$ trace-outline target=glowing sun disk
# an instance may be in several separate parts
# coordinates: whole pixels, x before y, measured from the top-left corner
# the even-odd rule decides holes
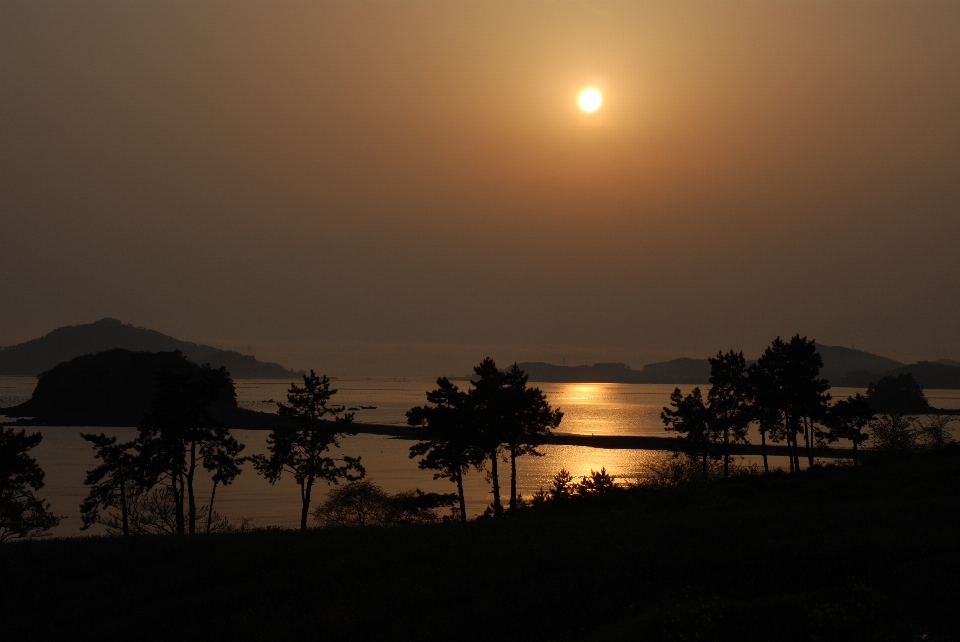
[[[583,90],[578,97],[578,102],[580,109],[586,112],[595,112],[602,105],[602,94],[596,89],[591,87]]]

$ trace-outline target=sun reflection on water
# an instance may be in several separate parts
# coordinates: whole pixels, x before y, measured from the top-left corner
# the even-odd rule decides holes
[[[564,445],[544,447],[540,450],[546,454],[542,457],[524,457],[518,464],[519,487],[526,497],[540,488],[549,488],[554,476],[561,468],[567,470],[577,480],[593,471],[599,471],[604,468],[610,474],[618,478],[618,482],[633,483],[649,475],[648,467],[657,454],[647,451],[606,449]]]

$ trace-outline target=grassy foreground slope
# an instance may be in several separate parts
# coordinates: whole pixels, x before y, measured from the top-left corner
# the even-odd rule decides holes
[[[641,488],[589,502],[572,503],[562,510],[528,511],[508,520],[397,528],[299,532],[273,531],[189,538],[84,538],[18,543],[0,549],[0,575],[4,588],[0,617],[7,640],[77,638],[157,640],[185,639],[252,640],[308,639],[677,640],[955,640],[960,629],[960,460],[955,451],[851,468],[814,470],[797,476],[745,477],[705,487]]]

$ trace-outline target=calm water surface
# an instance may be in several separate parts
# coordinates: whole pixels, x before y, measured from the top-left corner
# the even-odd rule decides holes
[[[668,401],[674,385],[628,384],[545,384],[537,384],[547,395],[552,405],[565,411],[559,432],[604,435],[665,435],[659,414]],[[96,465],[91,447],[78,436],[82,432],[101,432],[98,428],[41,427],[43,442],[32,452],[46,473],[46,484],[39,494],[49,502],[53,511],[66,517],[53,534],[63,536],[81,534],[78,506],[87,492],[83,484],[85,472]],[[647,451],[613,450],[572,446],[544,446],[544,457],[524,457],[519,461],[518,488],[526,496],[547,485],[561,467],[578,477],[603,467],[619,478],[633,480],[646,476],[653,453]],[[282,479],[272,486],[248,467],[231,486],[218,488],[216,510],[230,518],[249,517],[257,525],[297,526],[299,518],[299,488],[292,479]],[[415,461],[408,458],[410,441],[374,435],[359,435],[344,439],[342,453],[361,457],[369,478],[390,492],[419,488],[424,491],[455,492],[455,485],[445,480],[432,480],[432,472],[419,470]],[[356,408],[356,419],[365,423],[405,424],[405,413],[411,406],[425,404],[425,391],[434,387],[434,381],[373,378],[335,379],[337,403]],[[273,380],[236,380],[238,402],[246,408],[274,413],[277,401],[284,401],[289,382]],[[491,487],[483,472],[472,471],[465,479],[468,513],[479,515],[492,500]],[[12,405],[28,399],[37,379],[30,377],[0,377],[0,406]],[[238,430],[234,435],[247,446],[246,454],[266,453],[266,432]],[[931,390],[926,393],[934,406],[960,409],[960,390]],[[137,435],[134,428],[106,428],[102,431],[128,441]],[[501,483],[504,499],[509,488],[509,468],[503,465]],[[863,390],[839,388],[831,390],[835,397],[844,397]],[[199,497],[209,494],[210,485],[204,478],[199,485]],[[323,484],[316,488],[314,498],[322,500],[327,488]],[[377,407],[373,409],[358,409],[361,405]],[[457,382],[462,387],[468,387],[468,381]],[[681,387],[685,393],[693,386]]]

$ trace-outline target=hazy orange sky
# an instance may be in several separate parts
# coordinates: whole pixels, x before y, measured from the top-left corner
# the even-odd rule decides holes
[[[827,344],[853,346],[904,360],[960,356],[960,2],[391,2],[333,3],[276,1],[0,2],[0,345],[14,344],[62,326],[110,316],[187,339],[245,351],[295,367],[336,374],[459,375],[488,354],[501,361],[646,362],[739,348],[754,356],[774,337],[799,332]],[[603,108],[590,116],[577,110],[577,93],[589,85],[604,93]]]

